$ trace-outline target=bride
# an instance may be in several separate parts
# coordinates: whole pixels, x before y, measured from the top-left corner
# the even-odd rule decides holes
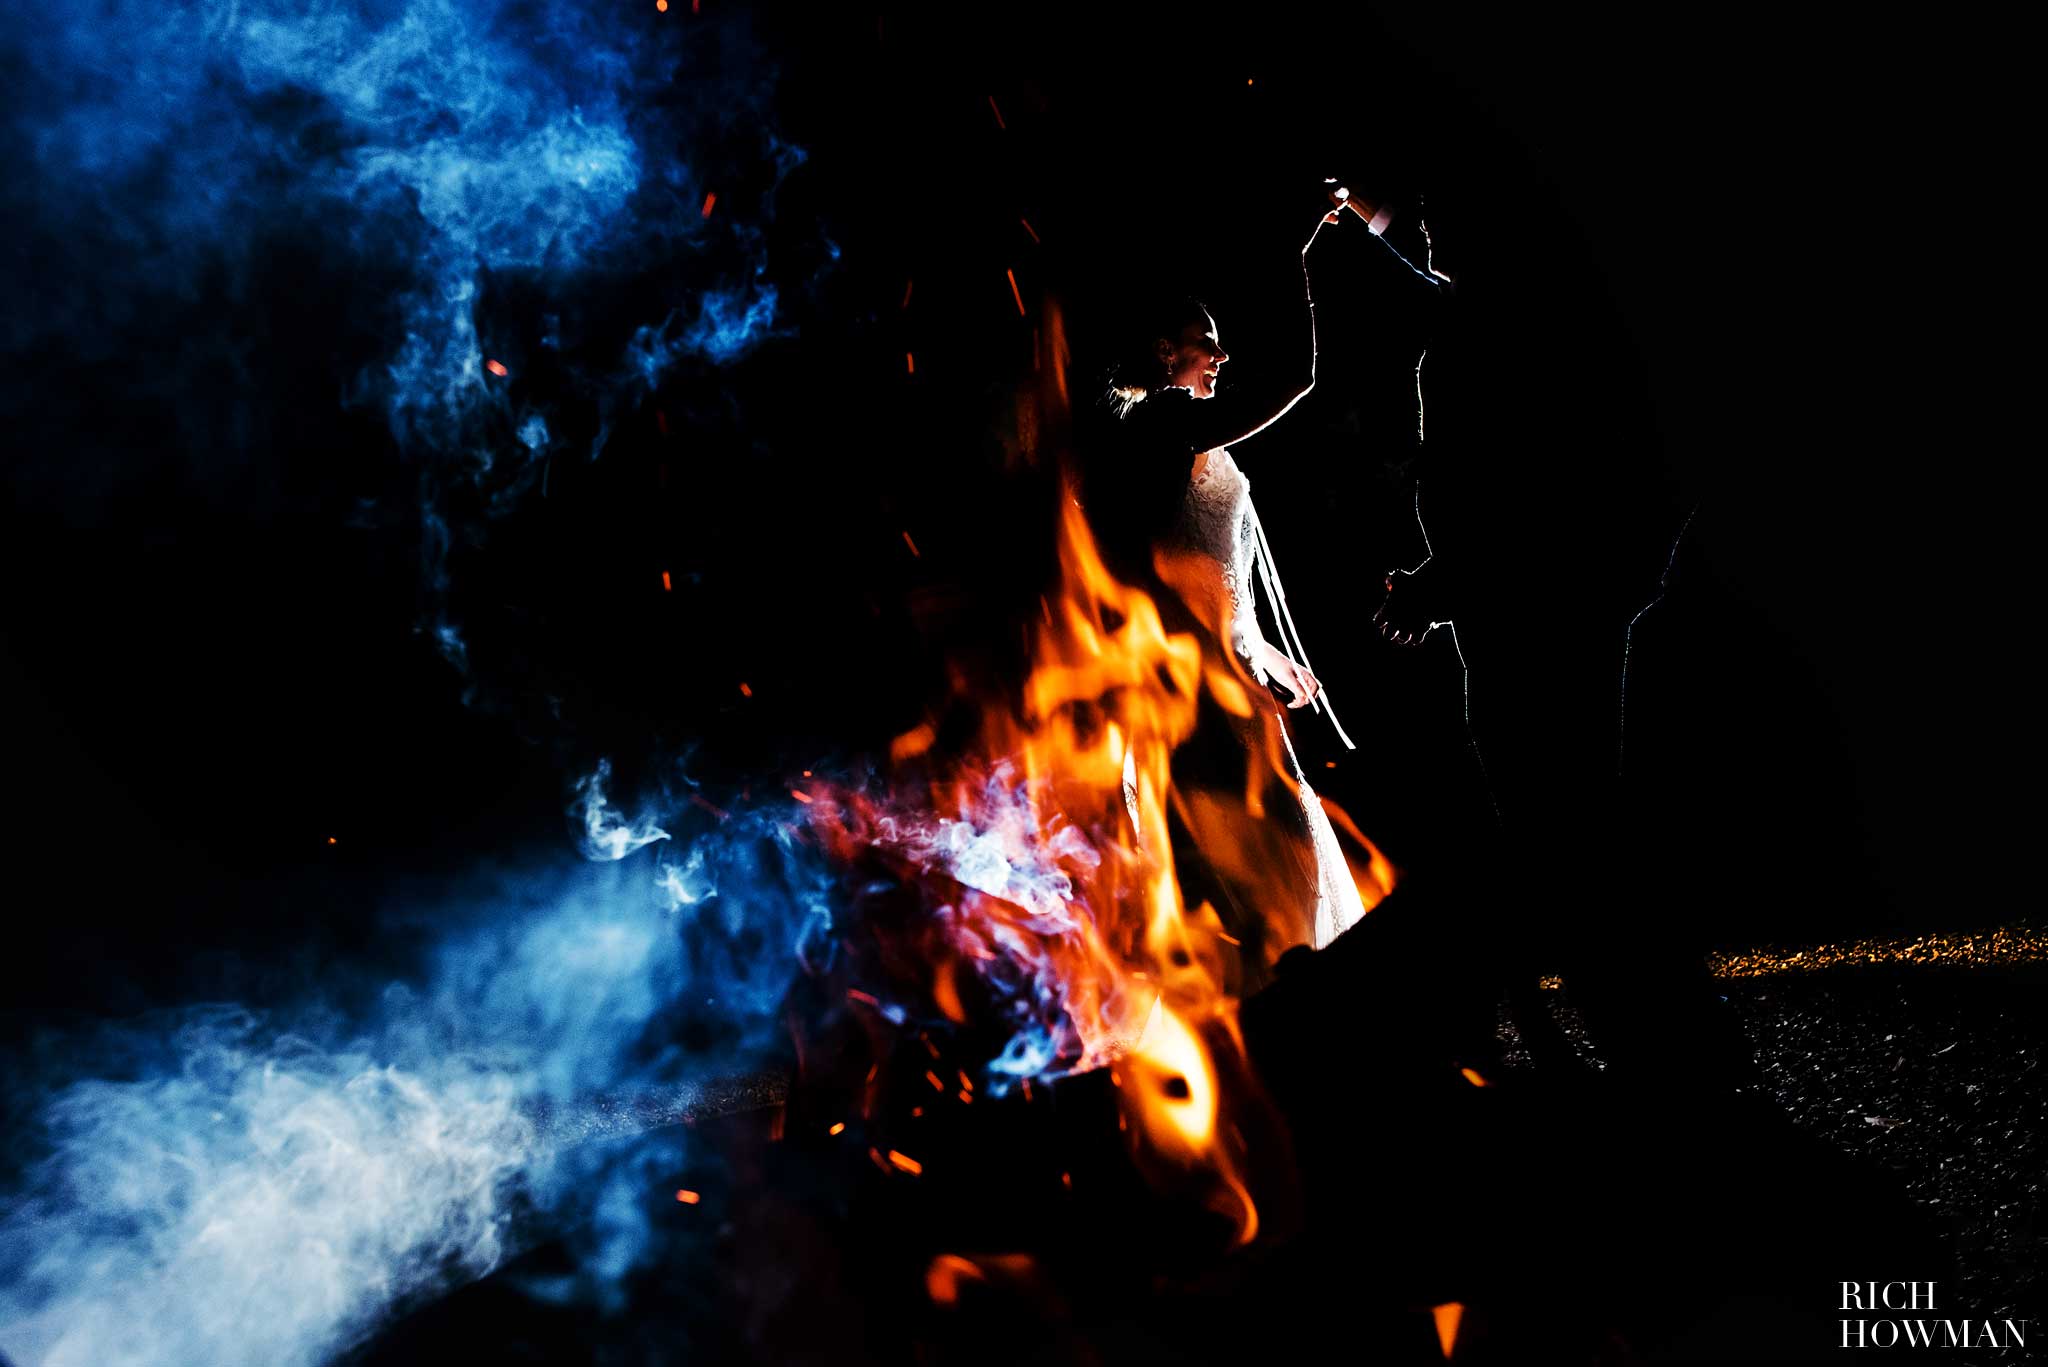
[[[1299,642],[1245,478],[1230,448],[1271,426],[1313,388],[1315,357],[1313,301],[1308,288],[1309,253],[1342,208],[1320,217],[1302,251],[1308,344],[1303,375],[1274,394],[1218,394],[1217,381],[1230,356],[1207,309],[1191,298],[1166,304],[1132,333],[1133,348],[1112,367],[1105,397],[1109,458],[1089,476],[1085,509],[1100,538],[1148,543],[1158,577],[1178,594],[1259,685],[1277,684],[1294,711],[1311,706],[1337,720]],[[1204,744],[1201,736],[1174,756],[1176,789],[1210,794],[1206,810],[1189,813],[1196,843],[1224,881],[1254,890],[1226,898],[1271,897],[1272,868],[1251,869],[1253,846],[1281,852],[1284,880],[1299,889],[1291,934],[1321,948],[1363,917],[1366,910],[1329,818],[1305,775],[1278,709],[1269,706],[1233,722],[1233,736]],[[1293,793],[1267,807],[1260,795],[1267,775],[1278,776]],[[1256,603],[1262,595],[1279,645],[1261,628]],[[1219,807],[1216,794],[1239,794],[1228,809]],[[1239,914],[1239,925],[1268,918]]]

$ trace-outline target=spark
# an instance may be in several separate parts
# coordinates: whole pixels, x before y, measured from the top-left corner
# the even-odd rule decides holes
[[[1006,130],[1006,124],[993,94],[987,96],[989,105],[993,113],[999,129]]]
[[[914,558],[921,558],[921,554],[911,534],[905,528],[900,535]]]
[[[905,355],[906,361],[906,370],[908,374],[914,375],[915,369],[914,354],[910,352],[906,351]]]
[[[749,685],[744,681],[739,684],[739,690],[744,697],[752,698],[754,692]]]
[[[802,790],[792,788],[789,791],[791,796],[799,802],[803,804],[808,805],[813,802],[813,798]]]
[[[1020,316],[1028,316],[1014,273],[1014,269],[1006,269],[1006,273]]]
[[[971,1092],[963,1090],[957,1094],[960,1101],[964,1104],[971,1104],[973,1100],[973,1096]]]
[[[936,1091],[945,1092],[945,1084],[934,1070],[928,1069],[924,1074]]]
[[[334,846],[338,844],[338,838],[333,836],[328,836],[326,843],[330,846]]]
[[[924,1166],[918,1161],[898,1151],[891,1149],[887,1156],[890,1163],[901,1170],[912,1175],[920,1174]]]
[[[668,0],[655,0],[655,7],[658,13],[666,13],[669,7]]]
[[[1020,222],[1025,230],[1030,236],[1035,244],[1041,243],[1041,239],[1039,235],[1029,222],[1028,219],[1020,218]]]
[[[509,374],[508,368],[501,362],[495,359],[486,359],[485,364],[485,369],[495,376],[504,377]]]
[[[672,591],[672,580],[671,573],[667,570],[662,570],[661,575],[662,588],[665,592]]]
[[[841,1121],[836,1123],[829,1128],[828,1132],[828,1136],[836,1136],[844,1132],[847,1127],[846,1122]]]
[[[906,311],[911,300],[914,285],[914,277],[906,280],[905,290],[899,308]]]
[[[1631,619],[1625,631],[1618,700],[1617,725],[1617,775],[1621,774],[1625,758],[1626,700],[1634,628],[1646,614],[1663,601],[1668,592],[1671,577],[1683,538],[1701,505],[1695,504],[1673,541],[1666,565],[1659,578],[1655,595]]]
[[[677,1202],[688,1205],[695,1205],[701,1203],[701,1194],[691,1189],[678,1189],[674,1195]]]
[[[1475,1069],[1463,1066],[1460,1070],[1461,1076],[1475,1088],[1484,1088],[1490,1085],[1484,1077]]]
[[[845,995],[849,1000],[862,1002],[870,1006],[879,1008],[880,1004],[879,999],[868,993],[857,989],[849,989]],[[871,1083],[875,1076],[875,1068],[871,1068],[866,1080]]]
[[[971,1091],[973,1087],[973,1083],[970,1077],[963,1069],[958,1072],[959,1079],[964,1090]]]
[[[1451,1358],[1465,1307],[1460,1303],[1453,1302],[1432,1306],[1432,1313],[1443,1356],[1447,1361]]]
[[[716,192],[708,192],[704,200],[699,217],[706,218],[711,217],[717,198]]]

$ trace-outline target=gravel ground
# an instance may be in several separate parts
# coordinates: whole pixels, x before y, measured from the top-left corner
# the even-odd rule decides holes
[[[2042,1219],[2048,1132],[2048,970],[2028,968],[1854,968],[1725,981],[1725,993],[1744,1024],[1767,1085],[1799,1126],[1898,1175],[1910,1197],[1936,1214],[1960,1269],[1960,1285],[1939,1290],[1943,1312],[1959,1318],[2030,1319],[2045,1343],[2044,1292],[2048,1292],[2048,1222]],[[2002,1354],[1998,1361],[2026,1360],[2020,1354]]]

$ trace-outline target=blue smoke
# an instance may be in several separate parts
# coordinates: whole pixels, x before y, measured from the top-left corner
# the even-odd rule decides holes
[[[0,203],[20,247],[0,261],[11,375],[0,379],[0,416],[45,410],[53,374],[81,391],[114,377],[115,403],[168,414],[168,429],[95,458],[58,418],[33,460],[55,497],[105,494],[145,463],[169,464],[201,488],[240,478],[280,482],[292,426],[319,419],[277,412],[280,371],[294,377],[293,396],[325,394],[336,415],[378,414],[392,451],[422,472],[402,497],[424,501],[426,632],[460,666],[467,654],[446,609],[445,545],[476,543],[481,519],[505,513],[535,486],[540,464],[571,449],[597,455],[617,416],[687,360],[729,366],[789,329],[783,304],[803,279],[778,280],[761,231],[779,183],[805,156],[773,133],[772,70],[730,5],[702,17],[591,3],[460,4],[450,0],[207,0],[112,0],[15,16],[0,37],[4,147],[17,170]],[[262,317],[302,297],[308,356],[267,355]],[[770,186],[759,198],[704,213],[706,193],[739,181]]]
[[[693,206],[704,189],[679,142],[695,131],[689,112],[645,113],[677,62],[613,7],[460,5],[447,0],[324,6],[260,1],[186,5],[120,1],[52,10],[14,36],[12,56],[29,80],[16,98],[46,214],[107,248],[100,269],[175,289],[217,259],[246,256],[264,236],[320,219],[369,256],[403,257],[402,326],[382,366],[360,377],[402,437],[445,438],[474,407],[494,402],[473,317],[481,276],[504,271],[543,271],[567,289],[580,270],[687,248],[714,234]],[[705,340],[717,359],[732,360],[773,325],[774,290],[757,291],[743,312],[707,299],[721,322]],[[11,342],[19,348],[47,329],[69,339],[94,329],[75,313],[10,312]],[[762,154],[795,162],[775,143]]]
[[[574,1115],[598,1096],[684,1097],[697,1082],[758,1067],[770,1056],[790,981],[818,963],[825,874],[796,841],[793,814],[769,810],[706,824],[682,845],[705,894],[692,906],[673,906],[645,857],[566,868],[522,868],[479,879],[459,897],[408,903],[387,916],[387,938],[424,944],[416,972],[383,984],[335,969],[319,998],[268,1014],[233,1005],[199,1006],[38,1049],[34,1076],[12,1068],[9,1113],[32,1120],[37,1150],[0,1214],[0,1350],[25,1364],[315,1364],[363,1338],[393,1311],[499,1266],[537,1217],[567,1230],[580,1270],[539,1290],[607,1304],[627,1276],[693,1230],[658,1180],[708,1161],[673,1130],[570,1146],[541,1117]]]

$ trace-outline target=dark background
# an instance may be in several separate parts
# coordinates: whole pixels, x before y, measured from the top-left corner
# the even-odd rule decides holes
[[[1427,372],[1447,454],[1413,447],[1412,362],[1430,327],[1381,245],[1347,221],[1317,282],[1324,351],[1320,388],[1286,427],[1242,449],[1316,665],[1363,750],[1343,757],[1311,719],[1303,758],[1398,856],[1451,857],[1471,815],[1457,661],[1444,638],[1398,656],[1368,634],[1383,569],[1416,560],[1409,480],[1456,493],[1428,518],[1440,554],[1467,564],[1474,721],[1506,819],[1523,810],[1569,869],[1574,811],[1601,812],[1623,632],[1695,508],[1670,628],[1643,649],[1629,714],[1653,748],[1648,779],[1715,909],[1698,938],[1730,944],[2001,921],[2036,727],[2021,669],[2022,434],[2003,425],[2018,254],[2001,234],[2022,166],[1999,34],[1964,22],[1414,8],[1152,7],[1124,11],[760,12],[751,25],[779,63],[782,134],[811,153],[765,210],[741,180],[720,202],[775,240],[829,234],[844,255],[788,304],[789,332],[729,369],[684,369],[617,430],[600,461],[568,466],[450,562],[474,671],[465,681],[421,637],[417,527],[362,522],[360,504],[406,487],[373,420],[337,411],[327,377],[338,315],[355,282],[274,243],[253,288],[136,312],[121,357],[14,356],[8,423],[41,477],[8,484],[4,666],[17,898],[4,995],[28,1016],[225,991],[262,995],[330,953],[372,954],[373,903],[398,878],[566,839],[567,783],[607,753],[630,786],[646,761],[696,744],[696,772],[735,787],[869,753],[924,714],[951,655],[1001,668],[1048,560],[1050,483],[1019,457],[1009,406],[1033,354],[1004,270],[1032,305],[1056,290],[1082,328],[1125,283],[1171,277],[1209,299],[1242,375],[1295,350],[1274,332],[1324,174],[1426,196],[1469,277],[1465,371]],[[220,326],[262,335],[262,362],[187,397],[263,414],[265,438],[202,479],[163,473],[180,428],[124,378]],[[486,286],[480,331],[513,347],[546,306],[509,280]]]

